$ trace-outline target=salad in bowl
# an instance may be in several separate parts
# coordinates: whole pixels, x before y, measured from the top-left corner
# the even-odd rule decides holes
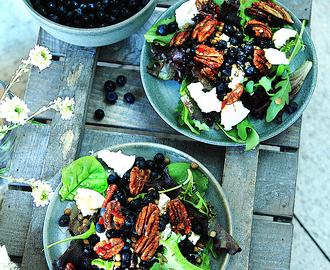
[[[143,84],[149,100],[162,118],[181,133],[203,142],[220,145],[246,144],[246,150],[254,147],[261,141],[276,135],[294,123],[307,105],[315,86],[316,76],[312,43],[305,31],[305,22],[301,23],[294,15],[273,1],[252,1],[191,0],[182,1],[165,12],[158,21],[145,35],[146,43],[143,49],[141,61],[141,75]],[[311,76],[302,94],[299,92],[307,75]],[[176,99],[175,106],[169,103]],[[311,68],[314,74],[309,75]],[[306,46],[308,53],[304,52]]]
[[[231,218],[227,201],[218,182],[206,168],[196,160],[176,149],[158,144],[135,143],[121,145],[100,151],[96,155],[79,158],[62,170],[62,181],[47,211],[44,227],[44,242],[46,259],[50,269],[154,269],[225,269],[230,256],[242,250],[232,236]]]

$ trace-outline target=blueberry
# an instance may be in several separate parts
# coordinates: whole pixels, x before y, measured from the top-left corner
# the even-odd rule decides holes
[[[147,195],[156,200],[159,200],[159,192],[155,189],[150,189],[147,193]]]
[[[235,59],[237,56],[238,51],[236,47],[229,47],[227,53],[227,55],[231,58]]]
[[[131,246],[130,244],[126,242],[123,248],[122,247],[122,251],[126,251],[130,250]]]
[[[48,18],[52,21],[58,23],[59,21],[59,17],[57,15],[53,14],[49,14]]]
[[[219,92],[228,92],[228,86],[223,82],[221,82],[217,84],[216,87],[216,91]]]
[[[221,102],[227,94],[225,91],[217,91],[216,93],[217,95],[217,97]]]
[[[226,24],[224,27],[224,29],[223,29],[225,34],[229,36],[232,36],[233,35],[235,31],[233,25]]]
[[[168,30],[169,34],[171,34],[177,31],[178,30],[178,26],[176,22],[172,22],[168,24]]]
[[[120,178],[116,173],[112,173],[107,177],[107,181],[109,185],[114,184],[118,185],[117,184],[119,183],[120,179]]]
[[[234,35],[239,41],[242,41],[244,39],[244,35],[242,31],[241,30],[237,30]]]
[[[154,203],[155,199],[147,195],[145,196],[144,197],[142,201],[142,204],[146,206],[147,205],[149,205],[149,203]]]
[[[254,75],[256,72],[256,68],[252,66],[250,66],[245,69],[247,70],[245,70],[247,75],[250,76]]]
[[[225,65],[226,67],[230,67],[236,62],[234,60],[229,58],[229,59],[226,60]]]
[[[116,80],[116,83],[120,86],[124,86],[126,84],[127,80],[126,76],[122,75],[119,75]]]
[[[126,215],[125,221],[125,225],[128,227],[134,227],[135,225],[135,219],[133,215],[129,215],[129,216]]]
[[[110,104],[115,104],[118,98],[117,94],[114,92],[108,92],[107,96],[106,97],[106,101]]]
[[[156,171],[152,171],[150,177],[154,179],[156,179],[158,176],[158,172]]]
[[[289,105],[285,107],[286,111],[291,114],[297,111],[298,107],[298,104],[296,102],[292,101],[288,103],[290,104]]]
[[[127,6],[130,10],[134,10],[138,8],[139,4],[140,3],[136,0],[129,0],[127,4]]]
[[[165,36],[169,34],[169,28],[167,24],[163,24],[158,26],[156,31],[156,35]]]
[[[154,162],[155,160],[156,164],[159,164],[164,163],[165,158],[163,154],[161,153],[157,153],[154,157]]]
[[[153,170],[155,169],[156,165],[155,161],[153,160],[148,160],[146,161],[147,167],[148,169]]]
[[[221,50],[228,48],[227,47],[227,41],[223,40],[220,40],[217,44],[217,48]]]
[[[121,267],[126,268],[124,267],[128,267],[130,266],[130,262],[131,256],[132,253],[128,250],[129,251],[123,251],[121,254]]]
[[[249,55],[253,54],[254,50],[254,48],[252,44],[245,44],[243,48],[246,54]]]
[[[131,93],[129,92],[124,95],[124,99],[126,102],[131,104],[135,102],[135,96]]]
[[[97,109],[94,113],[94,117],[98,120],[102,120],[104,118],[104,114],[105,115],[103,110],[101,109]]]
[[[162,164],[157,164],[157,169],[158,173],[162,173],[164,170],[166,166],[163,162]]]
[[[57,9],[55,3],[53,2],[48,2],[46,6],[47,9],[49,13],[54,13],[56,10]]]
[[[105,234],[106,234],[106,236],[108,239],[113,238],[118,238],[120,236],[120,232],[119,234],[118,230],[112,229],[111,230],[107,230]]]
[[[139,266],[144,267],[147,269],[150,269],[153,265],[153,264],[159,260],[155,259],[150,259],[148,260],[141,260],[139,264]]]
[[[231,37],[229,40],[230,44],[235,46],[239,45],[240,42],[238,38],[236,37]]]
[[[191,228],[193,232],[199,235],[201,235],[203,232],[203,228],[201,222],[197,221],[199,220],[193,219],[192,218],[191,223],[192,227]]]
[[[225,68],[221,71],[222,75],[226,76],[230,76],[231,74],[231,67],[227,67]]]
[[[103,224],[96,223],[95,228],[97,232],[101,233],[105,232],[105,228]]]
[[[89,236],[89,239],[88,237],[90,245],[95,246],[99,241],[100,243],[100,237],[96,234],[91,234],[93,235]]]
[[[114,92],[116,90],[116,86],[115,82],[111,80],[107,80],[104,84],[104,87],[105,91],[110,92]]]
[[[86,256],[88,256],[92,254],[93,252],[93,245],[92,247],[89,243],[88,245],[85,245],[83,250],[83,254]]]
[[[58,223],[60,227],[63,227],[68,226],[68,225],[70,221],[70,217],[67,215],[62,215],[59,220]]]
[[[48,12],[46,10],[43,6],[39,6],[37,9],[37,12],[41,15],[45,17],[49,16],[48,15]]]
[[[125,195],[121,192],[119,192],[113,196],[113,199],[116,201],[120,202],[121,205],[125,205],[127,200]]]
[[[158,230],[160,231],[164,231],[166,227],[167,224],[165,220],[160,217],[159,221],[159,225]]]

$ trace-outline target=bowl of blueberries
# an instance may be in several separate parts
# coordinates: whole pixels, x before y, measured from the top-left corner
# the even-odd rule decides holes
[[[153,12],[157,4],[157,0],[23,0],[28,10],[44,30],[55,37],[65,42],[80,46],[95,47],[109,45],[120,41],[128,37],[138,30],[149,18]]]

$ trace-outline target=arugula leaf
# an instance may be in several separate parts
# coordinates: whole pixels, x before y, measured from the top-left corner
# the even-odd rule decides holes
[[[65,199],[69,200],[73,200],[77,192],[77,188],[88,188],[96,191],[102,194],[104,192],[105,192],[108,186],[107,179],[107,175],[102,165],[95,157],[91,156],[87,156],[78,159],[74,161],[68,166],[62,169],[62,179],[63,185],[60,190],[59,193],[62,198],[61,200],[64,201]]]
[[[82,239],[86,239],[97,232],[95,226],[94,222],[91,222],[90,228],[84,233],[80,235],[78,235],[64,239],[49,245],[42,250],[45,250],[49,248],[58,244],[73,240]]]
[[[306,22],[305,19],[302,23],[302,25],[300,33],[298,38],[297,39],[295,46],[289,60],[290,64],[291,62],[295,56],[299,51],[301,48],[303,51],[304,47],[302,37],[305,27]]]
[[[163,19],[155,24],[146,32],[144,36],[147,41],[147,42],[151,43],[155,41],[162,45],[166,45],[169,44],[172,38],[175,33],[169,34],[165,36],[161,36],[156,34],[157,27],[160,25],[164,24],[168,24],[175,21],[175,17],[173,14],[172,18]]]
[[[246,145],[245,151],[251,150],[252,149],[258,145],[259,141],[259,136],[257,132],[254,129],[248,118],[246,118],[243,120],[229,131],[227,131],[219,124],[220,127],[226,135],[227,136],[234,141],[240,143],[245,143]]]

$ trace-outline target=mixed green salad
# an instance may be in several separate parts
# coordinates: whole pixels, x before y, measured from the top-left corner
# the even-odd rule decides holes
[[[70,245],[64,254],[53,263],[54,269],[177,269],[212,269],[211,256],[217,260],[224,260],[226,252],[232,255],[242,251],[237,242],[222,227],[217,219],[215,209],[205,198],[209,184],[209,180],[199,168],[198,163],[173,163],[161,153],[156,153],[152,159],[146,159],[141,156],[127,156],[120,151],[116,152],[102,150],[97,157],[89,156],[78,159],[62,170],[62,188],[58,191],[62,201],[75,200],[76,206],[71,209],[66,209],[59,219],[59,226],[67,227],[72,236],[48,246],[44,249],[52,248],[56,245],[70,240]],[[146,215],[152,222],[147,222],[140,226],[141,217],[151,208],[156,212]],[[143,230],[149,226],[153,228],[148,236],[146,232],[139,234],[139,229]],[[145,237],[147,241],[141,251],[137,248]]]
[[[179,104],[175,112],[180,125],[188,127],[190,131],[198,135],[211,129],[221,130],[233,141],[246,144],[246,150],[254,148],[259,142],[259,136],[252,125],[250,119],[263,119],[267,122],[275,121],[282,122],[283,114],[292,114],[297,111],[298,105],[294,100],[304,80],[312,66],[312,61],[304,61],[300,67],[292,72],[290,65],[294,58],[305,46],[302,39],[305,26],[304,21],[299,32],[293,28],[293,21],[289,13],[272,1],[266,1],[244,0],[240,1],[204,0],[191,0],[184,3],[177,9],[172,17],[161,20],[151,27],[145,35],[145,39],[150,43],[153,56],[147,68],[149,74],[163,80],[175,80],[181,83]]]

